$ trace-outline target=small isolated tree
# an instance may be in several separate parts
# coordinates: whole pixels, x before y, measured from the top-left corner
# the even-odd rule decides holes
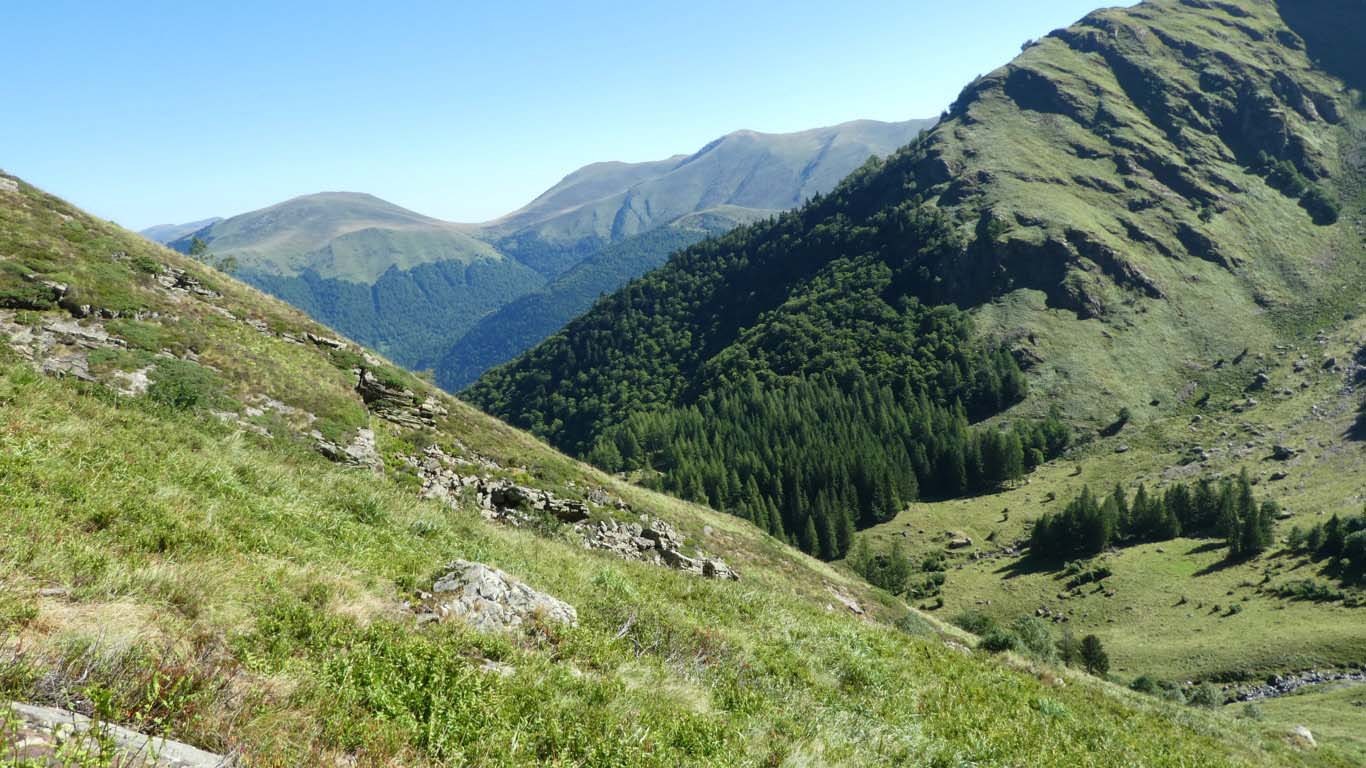
[[[1095,675],[1105,675],[1109,669],[1109,659],[1101,641],[1095,634],[1085,636],[1081,643],[1081,655],[1083,663],[1087,671]]]
[[[1070,628],[1065,626],[1063,630],[1062,638],[1058,642],[1058,655],[1061,661],[1065,664],[1071,666],[1081,662],[1082,658],[1081,649],[1081,644],[1075,637]]]
[[[1210,682],[1203,682],[1193,688],[1187,700],[1191,705],[1214,710],[1223,704],[1223,695],[1219,688]]]
[[[1019,643],[1027,654],[1041,661],[1050,662],[1056,660],[1058,656],[1048,624],[1041,619],[1031,616],[1021,616],[1012,623],[1011,629],[1018,639]]]
[[[201,258],[207,253],[208,247],[207,243],[196,235],[190,243],[188,252],[190,256],[197,258]]]

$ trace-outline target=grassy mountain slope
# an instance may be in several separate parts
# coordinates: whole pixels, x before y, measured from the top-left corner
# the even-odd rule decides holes
[[[723,136],[691,155],[645,164],[604,163],[578,170],[525,208],[485,226],[500,248],[553,278],[546,286],[484,318],[433,362],[438,383],[452,392],[463,388],[484,372],[521,354],[585,311],[601,295],[662,264],[672,252],[714,234],[766,218],[829,190],[871,155],[887,155],[933,124],[932,119],[890,123],[864,120],[791,134],[763,134],[745,130]]]
[[[1317,665],[1350,666],[1366,662],[1359,600],[1312,602],[1274,595],[1270,590],[1302,577],[1338,584],[1333,565],[1281,550],[1231,563],[1220,541],[1183,539],[1123,548],[1101,560],[1115,571],[1105,586],[1058,598],[1070,576],[1020,555],[1032,521],[1072,500],[1085,482],[1098,491],[1251,470],[1263,491],[1294,513],[1276,531],[1362,510],[1361,394],[1354,366],[1366,289],[1362,181],[1366,160],[1360,51],[1342,30],[1366,23],[1360,3],[1158,1],[1098,12],[1031,45],[1014,62],[972,83],[926,140],[854,175],[833,194],[794,213],[693,248],[595,307],[524,357],[487,375],[466,393],[474,402],[581,455],[634,419],[680,422],[692,404],[736,393],[734,371],[757,370],[760,382],[779,397],[794,366],[785,353],[802,350],[807,370],[912,368],[923,361],[889,338],[870,345],[866,323],[885,324],[908,299],[969,309],[980,342],[1007,344],[1026,371],[1032,395],[994,423],[1016,423],[1060,406],[1084,444],[999,493],[952,501],[924,500],[864,535],[880,546],[901,543],[913,562],[944,554],[950,537],[975,542],[953,554],[942,590],[945,616],[980,609],[1002,620],[1062,609],[1079,635],[1095,631],[1111,649],[1120,678],[1149,674],[1168,680],[1249,678]],[[708,458],[710,424],[662,445],[616,440],[641,456],[641,476],[678,467],[679,453]],[[701,470],[707,477],[747,472],[762,449]],[[1271,480],[1286,468],[1270,458],[1277,442],[1303,449],[1288,480]],[[737,509],[746,497],[703,483],[695,492]],[[1117,437],[1094,440],[1123,407],[1133,420]],[[1337,368],[1312,378],[1328,357],[1337,357]]]
[[[1066,406],[1068,416],[1107,424],[1120,404],[1142,411],[1183,389],[1195,366],[1234,356],[1251,342],[1267,343],[1283,330],[1340,315],[1360,294],[1360,238],[1349,222],[1319,222],[1300,200],[1272,186],[1268,159],[1333,199],[1351,202],[1357,193],[1350,164],[1359,161],[1358,106],[1334,74],[1317,68],[1271,3],[1249,3],[1246,8],[1197,2],[1151,2],[1126,10],[1103,11],[1030,47],[1017,61],[969,85],[947,119],[916,144],[850,178],[835,193],[788,216],[694,248],[605,302],[520,360],[486,377],[469,392],[476,401],[562,445],[584,450],[594,435],[632,411],[687,401],[736,358],[754,359],[755,345],[787,323],[835,323],[827,348],[858,332],[847,318],[828,318],[830,264],[865,264],[881,293],[867,306],[878,312],[906,298],[972,308],[982,335],[1012,345],[1036,388]],[[678,368],[684,379],[665,382],[660,373]],[[547,390],[542,378],[547,372],[563,385]]]
[[[1328,751],[1300,752],[1276,730],[1137,697],[1077,674],[993,659],[951,644],[965,640],[833,568],[803,557],[736,519],[629,486],[558,454],[325,332],[294,309],[7,177],[0,177],[0,481],[8,511],[0,520],[0,694],[69,707],[221,752],[238,751],[250,765],[793,765],[1347,765]],[[593,518],[648,513],[674,522],[694,546],[722,555],[743,574],[741,582],[716,581],[583,548],[578,529],[535,514],[526,528],[486,522],[469,496],[448,505],[420,499],[411,456],[434,446],[501,476],[577,499],[598,487],[633,508],[592,507]],[[456,622],[420,624],[403,602],[457,556],[493,564],[577,606],[578,627],[540,623],[506,635],[478,633]],[[426,424],[370,412],[357,391],[357,370],[412,393],[389,397],[425,403]],[[317,440],[340,442],[373,429],[382,471],[331,464],[313,448]]]

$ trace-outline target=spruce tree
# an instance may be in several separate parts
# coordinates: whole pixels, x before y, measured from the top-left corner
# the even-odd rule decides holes
[[[1109,672],[1109,659],[1101,641],[1096,635],[1092,634],[1083,638],[1081,645],[1081,657],[1086,670],[1094,675],[1102,676]]]

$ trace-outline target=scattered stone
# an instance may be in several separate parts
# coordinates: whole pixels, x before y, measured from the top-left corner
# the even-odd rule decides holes
[[[502,677],[510,677],[515,675],[516,667],[509,664],[488,659],[485,659],[479,668],[481,672],[492,674]]]
[[[971,547],[973,544],[972,538],[965,536],[957,536],[949,540],[947,544],[949,549],[961,549]]]
[[[533,622],[552,622],[577,626],[577,612],[572,606],[550,595],[536,591],[501,571],[480,563],[457,560],[447,566],[447,572],[434,582],[431,593],[420,593],[415,611],[442,621],[450,617],[460,618],[478,631],[495,632],[512,630]]]
[[[161,272],[156,276],[156,280],[160,285],[173,293],[191,294],[209,298],[217,298],[222,295],[217,292],[206,288],[195,278],[182,269],[174,267],[164,266]]]
[[[317,346],[327,347],[332,349],[341,350],[347,348],[346,342],[337,338],[318,335],[311,332],[306,332],[303,338]]]
[[[210,753],[182,743],[145,735],[113,724],[99,723],[72,711],[11,702],[10,707],[17,720],[14,732],[4,732],[0,734],[9,743],[2,754],[20,765],[61,765],[62,755],[70,752],[73,746],[81,753],[98,759],[98,765],[135,766],[142,768],[227,768],[235,764],[235,759]]]
[[[547,512],[563,522],[574,523],[588,519],[589,513],[587,505],[581,501],[562,499],[548,491],[517,485],[505,480],[486,484],[480,495],[486,499],[484,504],[496,510],[526,510]]]
[[[1233,700],[1243,702],[1281,697],[1292,693],[1304,687],[1336,682],[1362,683],[1366,681],[1366,671],[1355,669],[1353,670],[1309,670],[1297,673],[1273,676],[1263,683],[1249,687],[1237,688],[1231,691]]]
[[[1265,371],[1257,373],[1249,389],[1254,391],[1263,389],[1271,383],[1271,378]]]
[[[1271,458],[1277,461],[1288,461],[1296,456],[1298,452],[1297,450],[1277,443],[1273,448],[1273,452]]]
[[[861,616],[865,615],[865,611],[859,603],[850,595],[832,585],[827,585],[827,588],[837,601],[852,613]]]
[[[704,555],[690,557],[682,553],[683,540],[674,528],[665,521],[642,516],[640,523],[624,523],[613,520],[600,521],[594,525],[582,524],[578,526],[585,534],[586,548],[608,551],[624,559],[653,563],[715,579],[734,581],[740,576],[722,560]]]
[[[467,489],[473,493],[476,505],[487,520],[520,527],[530,522],[536,513],[546,514],[571,525],[582,535],[586,548],[606,551],[624,559],[651,563],[697,574],[707,578],[735,581],[740,576],[722,560],[700,553],[695,558],[683,554],[684,540],[668,522],[642,516],[639,522],[591,521],[587,502],[562,498],[549,491],[516,484],[507,479],[462,473],[458,469],[477,464],[467,459],[449,456],[439,446],[429,446],[421,459],[405,459],[416,471],[422,484],[421,497],[443,501],[454,508]],[[588,491],[588,498],[598,505],[611,504],[619,510],[629,510],[629,505],[598,488]],[[480,458],[478,464],[488,469],[502,470],[497,464]]]
[[[311,433],[317,448],[322,454],[332,461],[358,467],[364,467],[380,473],[384,465],[377,449],[374,432],[366,427],[358,430],[351,443],[344,447],[326,439],[316,430]]]
[[[150,373],[153,367],[148,366],[129,372],[117,371],[112,374],[115,382],[114,389],[121,394],[127,396],[136,396],[146,393],[151,384]]]
[[[1269,476],[1269,481],[1276,482],[1283,481],[1289,477],[1288,473],[1284,471],[1276,471]]]
[[[1311,731],[1306,727],[1302,725],[1298,725],[1293,728],[1286,737],[1293,745],[1302,749],[1315,749],[1317,745],[1316,741]]]

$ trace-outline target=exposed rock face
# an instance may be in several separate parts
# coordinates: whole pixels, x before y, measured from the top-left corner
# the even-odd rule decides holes
[[[441,621],[451,617],[461,618],[477,630],[491,632],[514,630],[528,623],[541,622],[563,623],[573,626],[577,624],[577,612],[572,606],[552,596],[538,592],[503,572],[480,563],[457,560],[448,566],[448,572],[436,580],[430,593],[420,593],[416,611],[427,620]]]
[[[477,462],[448,455],[435,445],[426,449],[422,458],[406,460],[415,467],[422,484],[421,497],[440,500],[454,506],[467,489],[473,492],[477,505],[486,519],[512,525],[528,524],[538,512],[572,525],[582,535],[587,548],[607,551],[624,559],[651,563],[716,579],[738,580],[739,575],[722,560],[706,556],[693,557],[683,554],[684,542],[675,529],[665,521],[643,517],[640,522],[622,522],[607,520],[594,523],[589,520],[590,508],[586,502],[561,498],[552,492],[515,484],[508,480],[485,475],[465,474],[461,470],[477,468],[501,470],[497,464],[482,459]],[[589,491],[588,498],[596,505],[613,507],[620,511],[629,511],[629,505],[598,487]]]
[[[83,325],[75,320],[58,316],[44,317],[38,325],[27,325],[16,322],[16,313],[0,311],[0,333],[8,338],[9,345],[20,355],[45,374],[59,376],[70,376],[85,381],[96,381],[89,369],[88,355],[91,350],[124,348],[125,344],[121,339],[109,335],[99,322],[89,322]]]
[[[605,520],[591,526],[579,526],[585,530],[585,547],[608,551],[624,559],[653,563],[715,579],[738,580],[740,576],[722,560],[706,556],[690,557],[682,553],[683,541],[675,529],[665,521],[642,516],[642,523],[623,523],[612,520]]]
[[[221,296],[218,292],[205,288],[197,279],[188,274],[185,270],[173,267],[166,267],[155,277],[158,283],[172,293],[191,294],[207,298],[217,298]]]
[[[447,410],[436,397],[430,396],[419,403],[417,395],[410,390],[386,383],[367,368],[360,368],[356,389],[369,410],[382,418],[404,427],[419,428],[434,426],[436,418],[447,415]],[[316,342],[328,347],[332,345],[321,339]]]
[[[232,758],[209,753],[185,744],[140,734],[118,726],[94,722],[85,716],[66,710],[15,703],[9,705],[18,721],[12,730],[0,724],[0,740],[8,744],[3,754],[21,765],[60,765],[60,750],[77,748],[84,754],[99,758],[98,765],[135,766],[142,768],[228,768],[236,764]]]
[[[342,446],[326,439],[316,430],[313,434],[318,451],[332,461],[370,469],[376,472],[383,471],[383,462],[377,450],[374,432],[367,428],[361,428],[348,445]]]

